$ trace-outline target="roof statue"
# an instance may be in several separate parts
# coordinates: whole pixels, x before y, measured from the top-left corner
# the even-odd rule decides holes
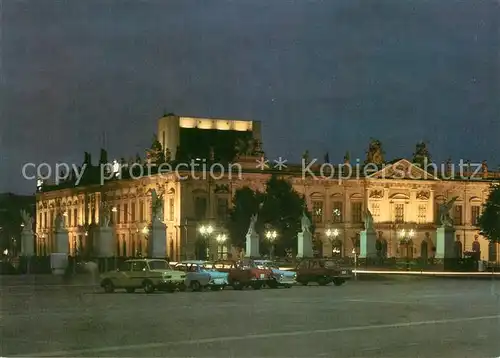
[[[163,216],[163,195],[158,195],[156,189],[152,189],[150,190],[151,194],[151,201],[152,211],[153,221],[160,220],[158,221],[163,221],[164,217]]]
[[[454,196],[451,200],[440,205],[439,209],[440,215],[440,220],[443,227],[453,227],[453,221],[450,215],[450,212],[453,206],[453,205],[458,198],[458,196]]]
[[[23,223],[23,230],[32,230],[33,224],[33,219],[31,215],[25,210],[21,210],[20,213]]]
[[[254,214],[253,214],[250,219],[250,224],[246,235],[249,236],[255,235],[256,233],[256,231],[255,227],[258,217],[258,213]]]
[[[374,225],[373,227],[374,221],[372,214],[369,209],[366,209],[364,213],[364,222],[365,230],[368,231],[373,231],[374,229]]]
[[[311,233],[311,227],[312,225],[311,221],[307,215],[305,211],[304,211],[302,215],[301,222],[302,233],[307,233],[305,232]]]

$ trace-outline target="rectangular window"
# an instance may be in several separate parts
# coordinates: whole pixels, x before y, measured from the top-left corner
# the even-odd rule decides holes
[[[372,203],[371,208],[371,212],[373,217],[380,217],[380,204],[378,203]]]
[[[78,210],[75,208],[73,211],[74,222],[73,223],[74,226],[78,226]]]
[[[335,201],[334,203],[333,201],[332,212],[332,222],[336,223],[340,223],[343,222],[343,203],[340,201]]]
[[[427,218],[427,206],[424,204],[422,204],[418,206],[418,223],[423,224],[421,223],[425,223]]]
[[[169,201],[169,219],[170,221],[174,221],[175,207],[175,203],[173,198],[170,198]]]
[[[120,214],[121,216],[120,205],[116,205],[116,212],[114,212],[115,218],[116,218],[115,222],[118,224],[120,224],[122,222],[121,219]]]
[[[474,225],[478,225],[479,223],[480,210],[480,206],[472,206],[471,209],[471,224]]]
[[[144,214],[144,203],[141,199],[139,202],[139,220],[140,222],[144,222],[145,221]]]
[[[44,221],[43,219],[44,224],[44,228],[48,227],[47,226],[47,212],[44,212]]]
[[[128,223],[129,220],[128,219],[129,212],[128,209],[128,204],[124,204],[123,217],[123,223]]]
[[[312,214],[314,223],[322,223],[323,221],[323,201],[313,201],[312,204],[312,208],[313,212]]]
[[[39,217],[38,221],[39,220],[37,224],[38,227],[44,227],[42,226],[43,224],[42,213],[41,213],[38,215]]]
[[[404,204],[396,204],[395,207],[395,222],[398,223],[403,223],[404,221]]]
[[[228,215],[228,200],[225,198],[218,198],[217,203],[217,216],[219,219],[226,220]]]
[[[130,215],[131,217],[131,221],[134,222],[136,221],[136,204],[137,203],[133,202],[131,204],[131,211]]]
[[[203,220],[206,218],[207,204],[207,199],[202,197],[196,197],[195,200],[195,218],[198,220]]]
[[[453,224],[456,225],[463,225],[463,209],[462,205],[455,205],[453,213]]]
[[[352,223],[360,223],[363,221],[362,218],[362,203],[360,202],[352,202],[351,205],[351,213]]]

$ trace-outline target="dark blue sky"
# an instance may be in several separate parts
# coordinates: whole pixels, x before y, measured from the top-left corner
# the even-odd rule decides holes
[[[499,166],[500,140],[500,7],[498,1],[397,0],[387,1],[349,0],[236,0],[94,1],[2,0],[1,5],[1,84],[0,191],[31,192],[36,184],[22,179],[21,168],[24,162],[81,162],[84,151],[92,151],[96,160],[101,143],[101,132],[107,132],[109,156],[128,157],[145,151],[156,128],[157,119],[165,109],[181,115],[262,120],[264,148],[270,157],[282,156],[298,162],[303,151],[309,149],[313,157],[321,157],[329,150],[331,160],[340,162],[347,149],[353,158],[363,157],[371,136],[383,141],[388,158],[411,156],[416,140],[429,140],[431,153],[436,160],[443,161],[450,155],[455,162],[462,158],[474,161],[489,160],[490,169]]]

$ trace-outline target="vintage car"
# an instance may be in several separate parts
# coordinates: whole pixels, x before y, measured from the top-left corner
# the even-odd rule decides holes
[[[175,270],[181,271],[186,273],[185,286],[192,289],[194,291],[201,291],[205,288],[209,288],[214,291],[224,289],[224,287],[228,285],[228,273],[224,272],[220,272],[213,268],[213,265],[207,262],[198,260],[194,260],[192,261],[184,261],[175,265]]]
[[[297,278],[296,277],[297,282],[303,285],[306,285],[311,282],[315,282],[322,286],[327,285],[332,282],[337,286],[340,286],[352,277],[352,269],[341,267],[336,261],[332,259],[310,258],[306,258],[301,261],[296,268]]]
[[[260,268],[255,264],[253,260],[247,259],[238,261],[226,260],[214,262],[213,267],[220,272],[227,272],[229,285],[233,287],[233,289],[240,290],[246,287],[251,287],[256,290],[261,288],[269,282],[274,280],[272,270],[265,268]]]
[[[131,294],[137,289],[143,288],[146,293],[152,293],[156,290],[173,292],[177,289],[184,290],[186,275],[184,272],[174,271],[169,262],[159,259],[138,259],[134,260],[128,260],[123,263],[114,271],[110,271],[101,275],[101,285],[107,293],[112,293],[116,289],[124,289]]]
[[[254,260],[254,262],[258,267],[272,270],[273,274],[273,280],[268,282],[267,285],[271,288],[284,287],[289,288],[296,283],[296,274],[294,271],[280,270],[278,264],[270,260]]]

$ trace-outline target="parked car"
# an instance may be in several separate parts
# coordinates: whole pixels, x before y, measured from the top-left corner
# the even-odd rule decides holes
[[[233,287],[236,290],[240,290],[246,287],[251,287],[254,289],[259,289],[272,280],[274,281],[272,270],[258,267],[253,260],[247,259],[239,261],[225,260],[214,262],[213,267],[219,271],[228,273],[228,279],[229,285]]]
[[[310,282],[315,282],[322,286],[327,285],[332,282],[337,286],[339,286],[343,284],[352,277],[352,270],[349,268],[342,268],[336,261],[331,259],[310,258],[308,259],[303,259],[298,265],[296,269],[297,276],[296,281],[302,285],[306,285]]]
[[[184,261],[176,265],[175,270],[186,272],[185,286],[190,288],[194,291],[201,291],[205,288],[209,288],[214,291],[224,289],[224,287],[228,285],[228,272],[220,272],[213,268],[213,265],[205,261],[196,260],[194,261]]]
[[[278,264],[270,260],[254,260],[255,263],[259,268],[263,268],[272,270],[273,276],[273,280],[269,281],[267,285],[272,288],[283,287],[289,288],[296,283],[296,274],[294,271],[280,270]]]
[[[174,270],[167,261],[158,259],[137,259],[135,260],[128,260],[121,264],[119,268],[114,271],[110,271],[101,275],[101,285],[107,293],[112,293],[116,289],[124,289],[131,294],[137,289],[143,288],[146,293],[151,293],[156,290],[173,292],[177,289],[184,290],[186,273]]]

